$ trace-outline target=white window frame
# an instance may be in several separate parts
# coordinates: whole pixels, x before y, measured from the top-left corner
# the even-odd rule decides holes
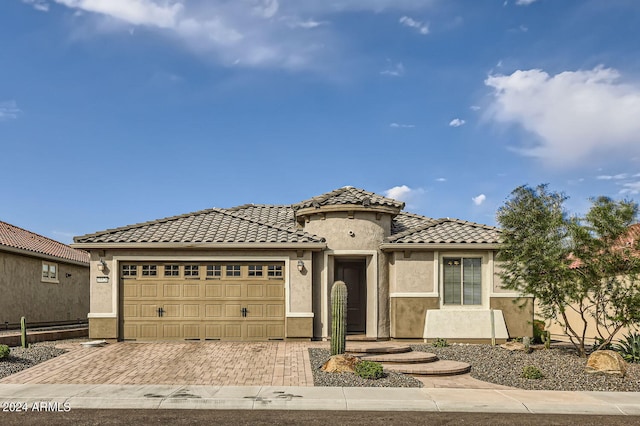
[[[481,252],[463,251],[444,251],[438,253],[438,285],[440,309],[462,310],[489,309],[490,305],[490,298],[493,286],[493,269],[490,257],[486,251]],[[444,304],[444,258],[481,258],[481,299],[482,303],[477,305],[449,304]]]
[[[52,283],[59,283],[59,268],[57,263],[53,262],[49,262],[43,261],[41,271],[41,282]],[[51,270],[52,266],[55,270],[52,278],[51,276]]]

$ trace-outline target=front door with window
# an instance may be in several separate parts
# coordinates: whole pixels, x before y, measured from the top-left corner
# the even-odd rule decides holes
[[[335,264],[335,281],[339,280],[344,281],[347,286],[347,333],[366,333],[366,260],[344,259],[336,259]]]

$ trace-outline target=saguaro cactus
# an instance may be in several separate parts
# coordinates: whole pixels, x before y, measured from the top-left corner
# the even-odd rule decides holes
[[[21,317],[21,345],[23,348],[27,348],[28,346],[27,334],[26,327],[26,319],[25,317]]]
[[[337,355],[345,353],[346,335],[347,311],[347,285],[342,281],[336,281],[333,285],[331,291],[332,328],[331,341],[331,356]]]

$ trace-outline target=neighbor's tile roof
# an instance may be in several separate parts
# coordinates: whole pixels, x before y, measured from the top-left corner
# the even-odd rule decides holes
[[[244,211],[245,215],[235,213],[231,210],[213,208],[206,210],[100,232],[74,238],[75,243],[217,243],[305,243],[324,242],[321,238],[303,231],[262,222],[250,217],[251,212]]]
[[[405,203],[357,188],[347,186],[312,198],[293,205],[292,208],[295,210],[311,207],[317,207],[333,205],[362,204],[362,205],[381,206],[391,207],[400,209],[404,208]]]
[[[481,243],[491,243],[495,244],[499,243],[500,231],[498,228],[471,222],[448,218],[429,221],[425,221],[423,225],[413,229],[409,229],[398,234],[390,236],[386,242],[391,243]]]
[[[67,245],[4,222],[0,221],[0,250],[2,246],[19,249],[35,253],[83,263],[89,263],[89,254],[82,250],[75,249]]]

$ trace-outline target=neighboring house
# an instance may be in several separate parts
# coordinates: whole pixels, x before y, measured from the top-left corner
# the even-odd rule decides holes
[[[640,241],[640,223],[630,226],[626,235],[614,246],[624,248],[632,248],[631,253],[632,256],[640,257],[640,249],[637,248]],[[564,328],[558,321],[539,318],[541,320],[545,321],[545,329],[549,331],[553,339],[560,340],[570,340],[565,332]],[[593,317],[587,315],[585,319],[587,321],[586,342],[592,344],[597,336],[596,322]],[[577,312],[569,308],[566,311],[569,322],[574,325],[580,325],[580,333],[582,330],[582,319]],[[630,332],[640,332],[640,325],[627,327],[620,330],[614,337],[614,341],[622,337]],[[572,269],[581,267],[582,263],[579,259],[574,259],[570,266]],[[536,310],[538,310],[537,303],[536,304]]]
[[[521,309],[514,302],[518,295],[502,289],[495,270],[494,255],[498,247],[499,229],[454,219],[433,219],[402,211],[405,203],[352,187],[346,187],[291,205],[246,205],[225,209],[215,208],[76,237],[74,246],[91,253],[91,285],[90,338],[137,339],[261,340],[291,338],[330,338],[330,289],[335,280],[344,280],[348,287],[348,333],[371,339],[418,339],[438,337],[466,341],[490,340],[493,329],[498,341],[517,336],[531,335],[533,315],[531,300],[525,298],[525,308]]]
[[[89,257],[88,253],[4,222],[0,221],[0,327],[19,325],[22,315],[26,318],[28,325],[38,325],[67,323],[86,321],[89,310]]]

